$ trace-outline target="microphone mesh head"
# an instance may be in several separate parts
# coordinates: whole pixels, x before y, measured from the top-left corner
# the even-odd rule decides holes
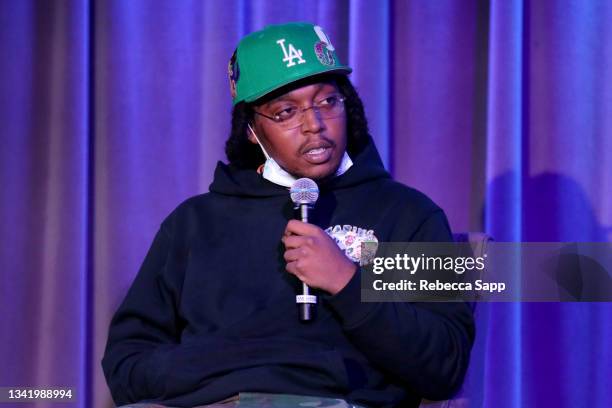
[[[314,205],[318,198],[319,194],[319,190],[317,184],[312,180],[308,178],[300,178],[294,182],[290,189],[290,193],[291,199],[296,205],[305,204],[310,205]]]

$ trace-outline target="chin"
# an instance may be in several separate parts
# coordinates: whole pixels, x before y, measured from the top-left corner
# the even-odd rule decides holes
[[[320,168],[313,169],[306,174],[299,177],[305,177],[310,178],[314,180],[324,180],[329,178],[333,176],[336,172],[340,164],[339,162],[331,167],[327,165],[323,166],[316,166]]]

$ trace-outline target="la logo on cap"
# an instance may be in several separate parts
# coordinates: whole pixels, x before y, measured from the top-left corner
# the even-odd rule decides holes
[[[297,59],[297,64],[301,64],[306,62],[302,57],[302,50],[296,50],[291,42],[288,46],[288,52],[285,46],[285,40],[284,38],[277,41],[277,42],[281,47],[284,55],[283,62],[288,62],[286,67],[291,67],[296,65],[294,60]]]

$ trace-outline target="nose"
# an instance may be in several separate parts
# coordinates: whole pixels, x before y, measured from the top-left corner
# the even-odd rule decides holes
[[[316,108],[312,107],[303,111],[303,120],[302,127],[303,131],[308,132],[316,133],[320,131],[325,128],[325,123],[322,118],[320,112]]]

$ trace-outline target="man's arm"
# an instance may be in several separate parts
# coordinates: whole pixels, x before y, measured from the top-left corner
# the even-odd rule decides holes
[[[153,401],[167,399],[196,390],[204,379],[226,369],[228,364],[222,355],[238,354],[241,350],[239,346],[212,336],[200,339],[196,344],[181,343],[181,334],[185,324],[178,313],[187,259],[185,245],[175,241],[173,231],[173,220],[172,216],[162,224],[132,285],[112,320],[102,365],[113,399],[118,405],[143,401]]]
[[[460,387],[468,366],[471,347],[474,340],[475,331],[471,308],[464,302],[450,302],[404,303],[400,302],[378,303],[361,303],[360,298],[360,277],[357,273],[340,292],[328,298],[327,303],[337,314],[348,337],[368,358],[374,364],[391,373],[404,381],[407,387],[419,395],[432,400],[449,398]],[[401,237],[401,231],[392,239],[398,241],[433,242],[444,242],[453,241],[444,212],[439,210],[432,213],[411,237]]]
[[[102,361],[102,366],[113,398],[117,404],[124,404],[158,397],[161,391],[154,388],[155,373],[162,368],[164,354],[175,347],[178,342],[178,330],[174,304],[176,288],[165,277],[163,272],[170,252],[171,238],[163,224],[153,242],[133,284],[111,322],[105,354]]]
[[[287,269],[309,285],[328,291],[331,295],[326,298],[326,303],[336,314],[347,336],[374,365],[403,381],[407,387],[417,394],[430,399],[447,399],[461,384],[468,365],[470,352],[474,337],[474,328],[471,308],[464,303],[361,303],[361,285],[359,271],[346,278],[342,260],[338,259],[330,245],[337,247],[318,227],[290,221],[283,241],[287,249],[285,257],[288,263]],[[391,240],[399,242],[413,241],[418,242],[450,242],[452,238],[446,218],[440,209],[431,213],[414,232],[407,233],[400,219]],[[346,279],[335,292],[338,279]],[[344,256],[338,249],[338,253],[346,260]]]

